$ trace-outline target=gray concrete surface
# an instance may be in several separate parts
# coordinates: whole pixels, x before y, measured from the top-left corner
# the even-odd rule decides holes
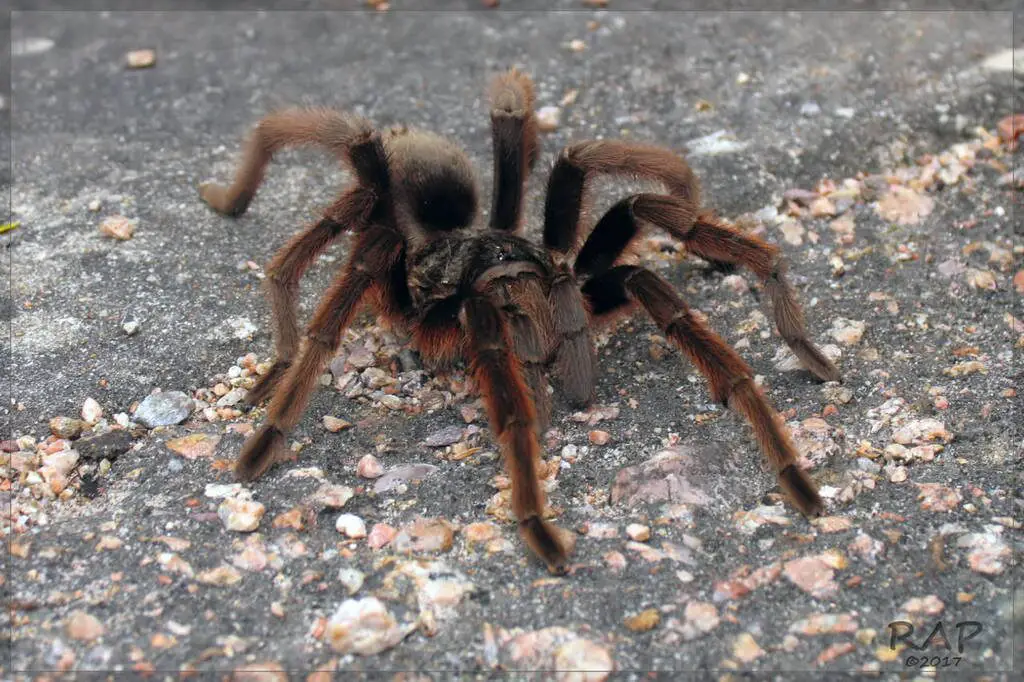
[[[314,102],[355,109],[382,125],[401,122],[430,128],[460,139],[490,188],[489,128],[483,97],[490,75],[514,63],[534,75],[541,105],[555,105],[569,89],[580,93],[551,134],[532,184],[531,225],[535,229],[546,170],[558,149],[574,139],[625,135],[685,151],[692,141],[724,130],[744,147],[739,152],[691,157],[709,203],[729,218],[778,204],[784,191],[912,163],[923,153],[939,153],[1012,112],[1018,87],[1010,73],[981,67],[986,58],[1013,45],[1009,13],[837,13],[503,12],[21,13],[14,16],[12,69],[13,213],[22,226],[3,237],[11,268],[11,436],[46,436],[51,416],[77,416],[86,397],[95,398],[109,415],[127,411],[153,389],[196,391],[249,351],[266,360],[271,349],[266,304],[247,261],[262,262],[345,181],[324,156],[311,152],[282,153],[248,214],[235,222],[215,216],[196,199],[197,182],[230,177],[241,137],[261,114],[280,104]],[[846,350],[840,366],[856,398],[831,419],[846,439],[814,475],[826,483],[857,466],[851,453],[869,434],[867,413],[896,394],[926,417],[931,385],[948,385],[949,409],[940,416],[956,438],[934,462],[913,466],[909,484],[880,483],[833,513],[854,519],[853,531],[820,534],[790,510],[792,525],[738,533],[733,512],[756,508],[774,484],[739,418],[728,415],[698,426],[692,416],[710,410],[703,382],[674,350],[657,360],[647,351],[654,328],[644,320],[618,330],[601,353],[600,404],[623,403],[619,419],[602,423],[614,439],[562,473],[552,498],[569,529],[598,519],[619,525],[660,516],[658,509],[618,509],[586,504],[624,466],[650,458],[670,431],[702,453],[693,480],[717,496],[693,521],[655,526],[658,540],[700,539],[691,583],[680,583],[669,560],[650,564],[615,540],[579,539],[578,560],[589,568],[552,586],[530,586],[545,575],[503,525],[514,549],[492,556],[467,551],[461,538],[443,560],[471,577],[479,590],[433,638],[417,633],[377,657],[340,657],[308,634],[318,615],[330,616],[347,596],[335,577],[342,563],[333,512],[300,536],[310,551],[276,571],[294,582],[286,596],[273,569],[250,573],[236,586],[188,590],[194,580],[179,574],[164,585],[141,538],[172,534],[192,541],[182,555],[200,571],[237,553],[219,522],[191,519],[182,503],[231,475],[169,453],[164,441],[197,430],[222,435],[217,457],[233,458],[243,437],[199,420],[139,437],[140,446],[116,459],[96,498],[54,503],[47,525],[29,528],[33,556],[9,559],[5,598],[34,608],[17,611],[5,675],[51,668],[70,649],[76,666],[130,672],[140,656],[157,670],[229,671],[246,662],[276,661],[289,670],[308,670],[335,658],[348,670],[491,671],[482,625],[529,631],[562,625],[603,644],[621,671],[672,670],[717,677],[733,666],[763,671],[854,671],[872,662],[906,599],[936,594],[946,606],[939,619],[984,621],[985,641],[967,655],[960,669],[995,675],[1011,670],[1014,560],[995,576],[971,571],[961,549],[950,548],[945,571],[933,565],[928,543],[946,523],[980,533],[992,517],[1020,517],[1018,402],[1000,395],[1020,378],[1004,313],[1023,314],[1005,272],[992,293],[954,287],[935,270],[970,242],[1012,238],[1014,193],[980,170],[972,193],[951,187],[935,193],[936,208],[919,226],[895,228],[862,205],[857,238],[876,247],[835,281],[826,257],[834,236],[822,222],[820,246],[787,244],[769,227],[791,258],[814,339],[826,344],[833,317],[866,321],[872,355]],[[386,438],[383,465],[426,461],[442,470],[388,502],[358,493],[344,510],[400,527],[422,513],[464,523],[483,521],[497,462],[440,462],[421,440],[446,425],[461,423],[457,406],[409,418],[325,390],[319,390],[294,437],[308,441],[299,459],[250,487],[268,510],[261,529],[269,543],[283,533],[269,523],[309,494],[308,482],[284,476],[288,466],[319,466],[330,481],[356,486],[355,463]],[[816,599],[783,578],[740,599],[716,602],[723,622],[702,639],[672,642],[665,624],[692,600],[712,602],[713,586],[743,565],[761,566],[848,545],[860,531],[882,541],[893,528],[902,532],[875,566],[851,556],[838,581],[862,575],[859,586],[842,586],[831,598]],[[664,271],[727,338],[758,306],[688,260]],[[803,372],[777,372],[773,360],[780,339],[753,336],[743,355],[767,381],[772,401],[800,421],[820,412],[828,401]],[[790,624],[815,612],[856,614],[860,629],[876,629],[879,640],[821,665],[815,659],[832,642],[854,641],[852,634],[804,638],[790,651],[782,644]],[[982,491],[990,506],[941,514],[921,511],[914,481]],[[987,356],[988,372],[954,380],[944,376],[952,348],[970,343]],[[75,642],[62,624],[76,608],[92,611],[107,630],[98,642]],[[116,212],[139,221],[133,240],[118,243],[98,236],[98,221]],[[362,543],[347,560],[370,576],[359,597],[375,593],[386,570]],[[661,627],[639,634],[622,627],[625,615],[664,606]],[[334,269],[324,262],[303,281],[303,304],[308,311]],[[562,420],[553,456],[566,444],[586,445],[588,426]],[[124,53],[144,47],[158,52],[154,69],[125,70]],[[749,632],[766,652],[748,663],[737,659],[732,646]],[[331,412],[359,424],[340,434],[325,433],[318,420]],[[150,639],[170,622],[189,625],[164,649]],[[121,537],[121,550],[98,554],[89,532]],[[887,291],[901,306],[894,317],[867,298],[872,291]],[[914,241],[922,258],[906,262],[890,259],[892,248]],[[237,654],[195,661],[230,634]],[[249,339],[232,336],[231,319],[248,318],[258,329]],[[615,549],[629,558],[624,572],[609,571],[602,557]],[[1020,530],[1006,527],[1003,537],[1019,558]],[[126,314],[141,323],[133,337],[121,330]],[[285,602],[286,618],[269,614],[274,601]],[[565,47],[575,38],[587,44],[579,54]],[[124,572],[118,589],[111,591],[110,573]],[[969,234],[950,225],[977,220]],[[615,201],[610,184],[597,205]],[[903,670],[902,657],[881,670]]]

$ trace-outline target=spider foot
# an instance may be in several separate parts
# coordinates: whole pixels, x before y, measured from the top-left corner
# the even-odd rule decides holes
[[[251,481],[258,478],[277,461],[280,459],[284,449],[285,437],[283,432],[275,426],[267,424],[262,427],[244,443],[243,447],[234,469],[237,481]]]
[[[788,494],[790,498],[798,508],[805,516],[812,518],[820,517],[824,512],[824,504],[815,487],[805,472],[801,470],[795,465],[788,465],[779,474],[779,481],[781,486]]]
[[[841,382],[842,378],[838,369],[830,359],[826,357],[818,347],[806,340],[798,339],[790,344],[792,350],[806,368],[822,382]]]
[[[245,212],[252,198],[251,194],[243,193],[233,199],[230,195],[230,188],[214,182],[206,182],[200,184],[198,188],[201,199],[218,213],[231,217],[237,217]]]
[[[555,575],[566,575],[569,571],[569,556],[572,551],[575,538],[569,533],[552,524],[546,522],[536,516],[531,516],[521,521],[519,525],[520,534],[528,545],[547,565],[549,572]]]

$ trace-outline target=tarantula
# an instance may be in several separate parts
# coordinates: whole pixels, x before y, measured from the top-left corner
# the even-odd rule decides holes
[[[235,218],[246,211],[275,152],[291,146],[316,146],[334,154],[356,177],[315,224],[294,237],[273,256],[266,269],[266,288],[273,312],[276,362],[247,395],[251,405],[271,398],[265,422],[244,444],[234,472],[239,480],[256,479],[283,455],[285,437],[303,415],[318,377],[335,353],[355,313],[366,303],[387,321],[407,330],[424,360],[439,367],[459,357],[467,359],[486,403],[490,427],[500,444],[512,483],[512,505],[522,538],[554,574],[567,572],[572,536],[545,519],[545,497],[538,480],[539,434],[551,415],[546,370],[552,368],[568,400],[582,406],[594,400],[596,356],[590,331],[640,306],[706,377],[713,399],[744,414],[787,494],[803,514],[820,515],[823,506],[814,483],[797,465],[796,451],[784,424],[754,382],[751,367],[695,314],[667,281],[647,268],[621,262],[646,224],[663,229],[712,265],[744,265],[760,278],[771,300],[778,331],[806,368],[823,381],[839,380],[839,371],[807,337],[801,309],[785,276],[786,265],[777,247],[738,230],[700,206],[698,181],[685,161],[667,148],[615,140],[581,141],[561,151],[548,177],[541,246],[521,236],[523,195],[539,149],[532,80],[513,68],[494,79],[489,97],[495,172],[489,226],[478,226],[477,182],[467,156],[454,142],[433,133],[399,126],[379,133],[365,118],[330,108],[289,108],[262,118],[250,134],[233,184],[200,184],[200,197],[217,212]],[[305,271],[331,242],[347,231],[353,234],[351,255],[317,306],[302,341],[296,316],[298,283]],[[630,176],[660,181],[669,193],[639,193],[619,201],[603,215],[580,246],[587,182],[601,174]]]

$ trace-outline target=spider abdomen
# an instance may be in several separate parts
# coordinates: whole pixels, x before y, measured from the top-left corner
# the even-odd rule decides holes
[[[386,140],[393,181],[398,188],[403,202],[408,208],[415,223],[430,232],[449,232],[470,226],[475,220],[478,202],[474,177],[471,165],[464,152],[450,140],[430,132],[407,129],[397,129]]]

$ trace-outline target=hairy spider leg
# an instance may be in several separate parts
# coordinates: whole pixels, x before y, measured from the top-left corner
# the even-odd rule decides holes
[[[813,482],[797,465],[797,451],[781,418],[770,405],[761,390],[754,382],[752,369],[731,347],[695,315],[667,281],[645,268],[620,264],[585,282],[583,290],[596,314],[611,314],[618,308],[639,303],[662,330],[684,353],[706,378],[713,399],[743,415],[751,425],[761,449],[777,473],[780,484],[801,512],[810,516],[820,515],[824,507]]]

